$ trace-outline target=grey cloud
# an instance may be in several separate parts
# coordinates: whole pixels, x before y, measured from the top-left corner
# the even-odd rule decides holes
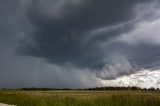
[[[136,3],[139,3],[138,0],[131,1],[125,0],[120,1],[114,0],[107,0],[109,1],[103,0],[99,1],[95,0],[90,0],[86,2],[86,1],[81,5],[77,7],[70,5],[72,2],[68,2],[72,0],[63,0],[59,1],[53,0],[55,1],[48,0],[44,2],[46,3],[42,3],[41,4],[42,0],[36,0],[38,1],[33,1],[32,5],[31,3],[31,8],[29,13],[33,24],[43,27],[50,26],[60,27],[65,29],[74,30],[86,30],[110,25],[127,20],[134,17],[134,14],[132,14],[132,9]],[[61,16],[57,19],[56,19],[53,17],[60,13],[54,14],[55,13],[53,12],[57,10],[57,11],[60,10],[64,11],[64,15],[63,12]],[[64,1],[67,1],[65,2],[64,2],[64,7],[62,4],[61,8],[54,9],[50,9],[51,7],[56,8],[55,4],[59,4]],[[46,9],[46,7],[48,11],[44,13],[43,14],[43,9]],[[66,3],[67,6],[65,6]]]
[[[96,84],[96,78],[94,78],[93,73],[89,71],[82,71],[79,69],[75,67],[69,66],[57,66],[53,64],[50,64],[44,60],[28,56],[19,56],[19,55],[15,53],[17,46],[18,42],[20,42],[20,44],[28,44],[33,43],[32,40],[27,37],[23,36],[26,34],[30,34],[30,33],[33,29],[32,25],[29,23],[25,13],[26,9],[27,8],[23,6],[28,6],[28,4],[26,1],[12,0],[0,0],[0,12],[0,66],[0,88],[11,88],[32,87],[44,87],[63,88],[65,87],[70,88],[68,87],[76,88],[85,87],[98,86],[98,81]],[[25,40],[28,39],[27,41]]]
[[[160,2],[156,0],[152,1],[154,2],[148,3],[139,4],[135,7],[134,11],[135,11],[137,15],[136,17],[137,22],[133,23],[133,29],[131,31],[120,34],[118,37],[116,37],[115,41],[117,41],[129,44],[129,45],[133,45],[146,44],[158,46],[160,43],[159,38],[158,40],[159,34],[159,30],[158,30],[160,23],[160,11],[159,13],[160,7],[159,9]]]
[[[35,0],[37,1],[32,1],[28,11],[28,15],[35,29],[30,37],[32,38],[35,45],[27,45],[17,50],[24,55],[28,55],[38,57],[46,58],[51,62],[57,64],[73,63],[74,64],[81,67],[97,67],[101,66],[105,64],[102,60],[104,57],[105,53],[97,47],[96,42],[100,42],[105,39],[106,42],[110,37],[114,36],[123,31],[127,31],[127,29],[114,30],[114,31],[107,34],[100,34],[103,36],[98,36],[90,42],[83,44],[84,39],[88,36],[88,32],[95,29],[105,27],[112,25],[116,25],[118,23],[122,23],[130,20],[134,18],[135,16],[133,12],[133,7],[138,3],[142,3],[137,0],[133,1],[124,0],[120,1],[115,0],[111,0],[105,1],[107,0],[96,1],[98,0],[83,1],[80,5],[76,6],[73,5],[73,1],[67,0],[69,1],[52,1],[48,0],[44,3],[44,1],[40,0]],[[56,7],[55,4],[59,4],[61,6]],[[65,12],[54,13],[58,11],[63,11]],[[59,13],[60,17],[56,18]]]
[[[138,71],[123,57],[118,57],[118,59],[113,59],[116,60],[105,65],[102,69],[103,70],[97,71],[96,77],[97,75],[97,77],[105,80],[109,79],[107,80],[112,79],[116,79],[117,77],[118,76],[129,75],[135,72],[136,71]]]
[[[160,20],[158,19],[153,20],[155,21],[145,21],[135,24],[135,26],[134,30],[131,31],[127,33],[123,33],[122,35],[117,38],[116,37],[117,41],[118,41],[126,43],[130,45],[134,45],[141,44],[146,43],[144,44],[160,45],[160,42],[158,38],[159,38],[159,31],[158,29],[160,24]]]
[[[103,72],[109,73],[106,75],[96,75],[101,78],[103,77],[112,79],[122,75],[128,75],[136,71],[132,65],[137,65],[137,67],[146,67],[150,64],[154,64],[154,62],[159,60],[152,59],[148,61],[148,55],[154,55],[156,52],[150,52],[144,56],[142,55],[144,51],[147,52],[151,49],[148,45],[134,46],[126,44],[114,42],[108,43],[112,38],[121,36],[125,33],[129,33],[136,28],[136,24],[141,22],[141,20],[147,13],[139,17],[139,12],[135,13],[135,11],[139,5],[145,5],[155,4],[150,1],[129,1],[125,0],[121,1],[89,1],[87,2],[83,1],[77,6],[70,1],[47,1],[43,4],[44,1],[39,0],[35,1],[31,1],[31,5],[28,9],[28,16],[32,24],[35,28],[30,36],[29,36],[32,40],[34,45],[30,44],[29,45],[21,46],[18,50],[19,54],[26,55],[47,59],[51,63],[59,65],[64,65],[68,63],[72,64],[80,68],[90,68],[99,72],[103,74]],[[109,58],[111,57],[120,57],[121,55],[125,55],[126,61],[123,65],[121,58]],[[116,68],[119,63],[124,66],[126,65],[125,69],[120,70],[119,68]],[[105,69],[105,66],[110,67],[114,67],[115,71],[110,71],[113,69]],[[58,7],[53,5],[58,4]],[[125,64],[127,61],[129,65]],[[51,9],[53,11],[47,11]],[[140,57],[142,59],[136,59]],[[152,13],[153,11],[149,12]],[[140,12],[143,13],[143,11]]]
[[[101,86],[101,82],[98,80],[114,79],[123,75],[129,75],[142,68],[151,68],[159,65],[159,42],[156,38],[159,36],[147,37],[152,41],[149,43],[141,43],[143,40],[136,41],[134,36],[133,41],[137,43],[132,45],[123,41],[113,42],[113,39],[126,33],[129,34],[137,32],[137,28],[138,23],[143,24],[143,21],[149,22],[157,20],[158,12],[154,14],[152,19],[145,19],[146,15],[138,16],[145,11],[140,11],[141,9],[137,7],[137,5],[144,6],[141,4],[149,4],[154,1],[148,0],[103,0],[99,1],[95,0],[44,0],[0,0],[0,43],[1,41],[0,50],[0,87],[15,87],[56,87],[60,88],[65,87],[84,87]],[[154,13],[155,7],[150,13]],[[153,44],[154,40],[157,45]],[[127,40],[131,39],[130,36]]]

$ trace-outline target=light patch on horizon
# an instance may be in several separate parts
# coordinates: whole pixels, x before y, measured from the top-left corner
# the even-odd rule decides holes
[[[128,76],[123,76],[114,80],[103,80],[99,81],[101,82],[103,86],[123,86],[121,87],[135,86],[143,88],[148,88],[152,87],[156,88],[160,88],[160,70],[155,70],[153,71],[145,69],[140,71],[139,71],[134,74],[132,74]]]

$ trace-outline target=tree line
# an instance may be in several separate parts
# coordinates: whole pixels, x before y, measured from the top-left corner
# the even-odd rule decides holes
[[[65,91],[69,90],[68,91],[74,90],[81,91],[109,91],[124,90],[134,90],[132,91],[136,90],[137,92],[137,90],[142,91],[160,91],[160,89],[158,88],[150,87],[152,88],[142,88],[134,86],[130,87],[131,86],[125,87],[115,87],[112,86],[108,87],[95,87],[91,88],[79,89],[63,88],[59,89],[61,88],[34,88],[36,87],[24,88],[16,89],[16,90],[31,91],[52,91],[56,90],[54,91],[59,90],[67,90]],[[13,90],[11,89],[7,89],[3,88],[2,90]]]

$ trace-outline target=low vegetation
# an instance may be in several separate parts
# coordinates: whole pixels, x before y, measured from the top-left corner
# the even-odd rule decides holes
[[[131,90],[123,91],[2,91],[4,90],[0,91],[0,102],[2,103],[13,104],[19,106],[160,106],[160,92],[158,91],[129,91]]]

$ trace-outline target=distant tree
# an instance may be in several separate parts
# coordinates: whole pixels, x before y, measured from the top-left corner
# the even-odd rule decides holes
[[[157,90],[153,87],[152,87],[147,90],[153,91]]]

